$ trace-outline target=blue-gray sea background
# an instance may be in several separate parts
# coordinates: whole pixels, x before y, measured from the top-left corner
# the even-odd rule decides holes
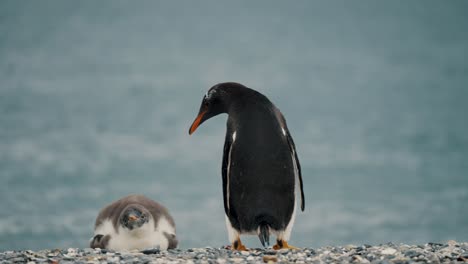
[[[166,205],[175,217],[181,248],[227,245],[220,174],[226,115],[207,121],[190,137],[187,130],[196,115],[203,94],[215,83],[235,80],[264,93],[282,110],[296,143],[303,171],[307,211],[298,213],[290,244],[298,246],[313,246],[394,242],[418,243],[468,239],[468,2],[462,1],[164,1],[0,1],[0,250],[69,247],[86,247],[99,209],[114,200],[131,193],[142,193]],[[247,239],[247,246],[259,247],[258,238]]]

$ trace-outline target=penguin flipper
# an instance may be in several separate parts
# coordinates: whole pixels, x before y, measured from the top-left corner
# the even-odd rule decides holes
[[[301,193],[301,210],[304,211],[305,207],[304,193],[303,188],[303,182],[302,177],[301,168],[296,149],[294,142],[287,126],[286,120],[285,119],[281,112],[278,108],[274,107],[274,114],[275,114],[282,129],[284,129],[284,132],[293,158],[293,162],[295,162],[297,176],[299,180],[300,189]]]
[[[233,143],[230,131],[229,132],[229,128],[226,134],[225,142],[223,151],[222,172],[223,195],[224,207],[226,215],[226,216],[230,216],[229,195],[229,170],[230,156],[232,144]]]
[[[305,207],[304,193],[303,188],[303,183],[301,169],[300,163],[298,157],[295,146],[294,142],[288,130],[287,132],[287,137],[288,143],[290,147],[292,154],[294,158],[294,162],[296,163],[297,172],[297,176],[299,180],[299,184],[301,193],[301,210],[304,211]]]
[[[178,242],[177,238],[176,238],[175,234],[170,234],[166,232],[163,232],[163,234],[166,238],[168,241],[168,249],[173,249],[177,248]]]
[[[110,238],[111,238],[110,235],[105,235],[105,236],[101,234],[97,234],[91,239],[90,244],[90,248],[97,248],[106,249],[108,245]]]

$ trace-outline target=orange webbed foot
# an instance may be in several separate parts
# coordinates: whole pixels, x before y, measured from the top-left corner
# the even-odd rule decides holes
[[[299,248],[289,245],[287,241],[283,240],[277,240],[277,242],[273,247],[274,250],[287,249],[296,250],[300,249]]]
[[[243,251],[250,251],[244,246],[246,245],[243,245],[240,239],[237,239],[237,240],[233,242],[232,246],[232,250]]]

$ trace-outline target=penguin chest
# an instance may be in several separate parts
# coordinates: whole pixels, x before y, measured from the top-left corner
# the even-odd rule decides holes
[[[126,229],[120,228],[119,233],[117,236],[111,238],[109,242],[109,249],[118,250],[130,250],[135,249],[140,250],[150,248],[158,247],[164,250],[168,248],[168,242],[164,235],[159,232],[155,230],[151,230],[142,226],[139,230],[135,230],[129,231]]]
[[[167,249],[170,243],[164,233],[175,234],[174,230],[170,228],[165,219],[161,218],[158,222],[158,228],[155,228],[154,221],[152,220],[140,227],[132,230],[119,226],[117,232],[109,219],[96,228],[95,233],[96,234],[110,235],[110,239],[108,245],[108,249],[119,251],[131,250],[135,249],[139,250],[158,247],[163,250]]]

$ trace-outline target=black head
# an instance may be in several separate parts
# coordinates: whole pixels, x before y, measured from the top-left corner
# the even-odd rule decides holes
[[[148,222],[151,216],[150,212],[145,208],[143,206],[137,205],[128,205],[122,213],[119,220],[121,225],[125,228],[132,230],[140,227],[144,224]]]
[[[203,98],[198,115],[192,124],[189,130],[189,134],[191,134],[205,121],[219,114],[223,113],[227,113],[229,108],[230,104],[236,95],[241,95],[243,91],[251,90],[241,84],[232,82],[227,82],[225,83],[221,83],[211,87]]]

